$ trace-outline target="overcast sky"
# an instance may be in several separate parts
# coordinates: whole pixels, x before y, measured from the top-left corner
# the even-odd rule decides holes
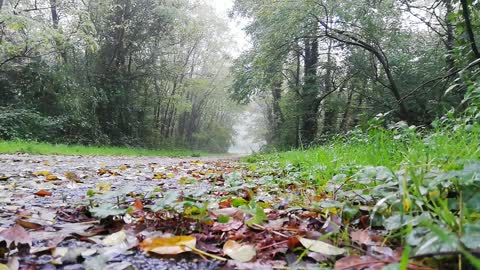
[[[248,48],[250,43],[247,39],[245,32],[242,29],[246,23],[244,20],[233,20],[228,17],[228,12],[233,6],[234,0],[207,0],[205,1],[215,8],[218,15],[227,19],[229,23],[229,27],[232,35],[237,43],[238,49],[234,51],[235,56],[237,56],[244,50]]]

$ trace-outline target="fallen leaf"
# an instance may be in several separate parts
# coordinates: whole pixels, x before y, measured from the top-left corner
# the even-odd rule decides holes
[[[108,246],[113,246],[122,244],[127,238],[127,233],[126,235],[125,231],[122,230],[120,231],[107,236],[102,242],[103,245]]]
[[[34,194],[41,197],[50,196],[52,196],[52,193],[44,190],[40,190],[34,193]]]
[[[122,171],[125,171],[127,169],[127,165],[123,164],[124,165],[121,165],[119,169]]]
[[[380,270],[390,262],[388,261],[383,261],[378,259],[371,256],[364,256],[360,257],[354,256],[349,256],[340,259],[336,261],[334,268],[336,270],[348,270],[357,269],[376,270]]]
[[[195,248],[196,240],[195,236],[173,236],[175,237],[163,238],[149,238],[145,239],[141,244],[140,242],[140,248],[144,251],[146,251],[164,255],[174,255],[179,254],[185,252],[191,251],[190,247]]]
[[[241,262],[248,262],[253,259],[256,255],[256,251],[254,246],[252,245],[243,245],[233,240],[229,240],[224,244],[223,248],[223,252],[230,257],[235,260]]]
[[[20,265],[19,261],[17,257],[12,257],[8,259],[8,261],[7,266],[9,270],[18,270],[20,266]]]
[[[37,223],[31,222],[30,222],[26,220],[22,219],[18,218],[20,219],[16,219],[15,222],[25,228],[30,229],[38,229],[42,227],[43,226]]]
[[[42,176],[46,177],[51,174],[49,171],[40,171],[33,173],[33,175],[38,176]]]
[[[107,183],[98,183],[96,186],[98,192],[103,194],[104,193],[110,190],[112,186],[111,184]]]
[[[215,222],[212,227],[212,231],[222,231],[226,232],[239,229],[244,223],[242,221],[234,219],[233,219],[226,223],[223,223]]]
[[[9,179],[9,176],[4,175],[0,175],[0,181],[5,181]]]
[[[366,230],[362,230],[352,231],[350,234],[351,238],[353,242],[363,245],[371,245],[375,244],[370,236],[370,235],[369,231],[365,229]]]
[[[6,243],[7,251],[12,245],[18,249],[23,253],[27,252],[32,244],[32,241],[30,236],[28,232],[21,226],[17,224],[12,227],[8,229],[1,231],[0,232],[0,243],[4,241]],[[0,253],[0,257],[4,255]]]
[[[63,175],[65,175],[65,177],[73,182],[79,183],[83,183],[82,182],[79,176],[78,176],[73,172],[67,172]]]
[[[336,247],[332,245],[318,240],[314,240],[301,237],[297,238],[303,246],[308,249],[312,251],[320,253],[326,255],[334,255],[334,256],[343,254],[345,251],[345,249]]]
[[[142,201],[139,199],[137,199],[132,206],[135,210],[136,211],[142,211],[144,208]]]
[[[46,178],[47,181],[52,181],[60,179],[56,176],[54,175],[47,175]]]

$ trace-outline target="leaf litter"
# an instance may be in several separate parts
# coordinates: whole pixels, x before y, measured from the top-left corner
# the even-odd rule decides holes
[[[176,269],[268,269],[333,267],[337,269],[380,269],[397,265],[403,258],[403,246],[388,234],[411,223],[418,238],[409,244],[417,251],[426,250],[425,239],[433,239],[419,227],[421,214],[397,216],[391,207],[400,204],[406,212],[416,206],[407,205],[405,198],[398,197],[398,180],[402,172],[391,172],[382,167],[364,167],[349,175],[339,174],[326,183],[323,191],[312,187],[312,176],[293,167],[280,168],[274,164],[261,164],[255,168],[237,161],[214,158],[190,159],[105,157],[2,155],[0,159],[0,174],[9,176],[0,182],[0,267],[18,259],[18,269]],[[427,177],[437,181],[456,177],[471,176],[472,167],[467,167],[467,172],[457,172],[449,176],[438,172]],[[431,269],[421,261],[407,261],[407,269]],[[457,246],[446,246],[436,243],[435,250],[452,250]],[[435,191],[430,183],[425,192]],[[466,228],[476,234],[476,226]]]

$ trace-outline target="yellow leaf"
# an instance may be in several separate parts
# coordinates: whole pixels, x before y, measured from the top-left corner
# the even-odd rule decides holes
[[[47,175],[46,178],[47,181],[51,181],[58,180],[58,177],[54,175]]]
[[[404,198],[403,203],[404,211],[407,212],[410,210],[411,206],[411,200],[408,198]]]
[[[146,239],[140,244],[140,248],[144,251],[146,251],[164,255],[174,255],[179,254],[184,252],[188,252],[192,250],[189,246],[195,248],[196,240],[195,236],[173,236],[175,237],[163,238],[152,238]]]
[[[110,190],[111,188],[111,184],[107,183],[98,183],[96,186],[97,189],[99,193],[104,193]]]
[[[161,173],[155,173],[153,178],[156,179],[162,179],[166,178],[165,174]]]
[[[183,185],[187,183],[188,177],[181,177],[179,181],[177,182],[182,185]]]
[[[63,175],[67,176],[65,177],[73,182],[71,183],[75,182],[76,183],[82,183],[82,180],[73,172],[67,172]]]
[[[253,259],[256,255],[256,251],[254,246],[252,245],[242,245],[239,243],[233,240],[229,240],[224,244],[223,248],[223,252],[230,257],[235,260],[241,262],[247,262]]]
[[[35,172],[34,175],[37,176],[44,176],[46,177],[51,174],[50,172],[46,171],[37,171],[39,172]]]
[[[174,174],[172,173],[168,173],[166,176],[169,178],[173,178],[174,176]]]
[[[120,166],[120,170],[122,171],[125,171],[127,168],[128,167],[124,164]]]

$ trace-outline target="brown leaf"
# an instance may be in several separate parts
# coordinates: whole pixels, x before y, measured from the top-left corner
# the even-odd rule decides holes
[[[231,204],[232,198],[230,198],[226,200],[219,203],[219,208],[227,208],[231,207]]]
[[[371,256],[364,256],[360,257],[354,256],[349,256],[340,259],[336,261],[334,269],[337,270],[380,270],[386,265],[390,263],[389,261],[384,262],[384,261],[378,259]]]
[[[234,219],[232,219],[227,223],[221,223],[215,222],[212,227],[212,231],[222,231],[226,232],[234,230],[238,230],[244,223],[242,221]]]
[[[294,249],[297,247],[299,247],[301,244],[297,237],[290,237],[288,240],[287,244],[289,249],[293,250]]]
[[[25,228],[30,229],[34,229],[34,230],[38,229],[42,227],[43,226],[37,223],[30,222],[26,220],[19,218],[15,220],[15,222]]]
[[[366,228],[365,230],[361,230],[353,231],[350,233],[351,238],[353,242],[363,245],[367,245],[367,246],[376,244],[372,241],[372,240],[370,233]]]
[[[34,193],[35,195],[43,197],[48,196],[52,196],[52,193],[44,190],[40,190]]]
[[[140,199],[136,199],[133,205],[132,206],[135,210],[136,211],[142,211],[144,208],[144,206],[141,200]]]

